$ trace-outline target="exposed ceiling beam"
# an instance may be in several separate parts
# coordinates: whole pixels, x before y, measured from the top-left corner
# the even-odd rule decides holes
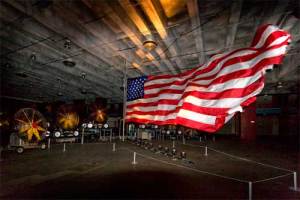
[[[237,1],[233,1],[231,7],[230,11],[229,24],[226,40],[225,49],[231,51],[233,48],[235,39],[240,18],[242,7],[243,0],[239,0]]]
[[[170,36],[171,33],[168,33],[165,27],[165,23],[163,18],[162,11],[160,13],[158,10],[158,2],[153,3],[151,0],[139,0],[139,2],[144,11],[153,25],[160,36],[162,40],[162,41],[166,46],[166,51],[167,49],[169,53],[170,51],[171,56],[175,56],[178,55],[178,51],[176,47],[176,41],[175,37]],[[178,69],[185,67],[186,67],[182,60],[175,58],[175,63],[176,61],[177,65],[175,68],[176,70],[181,71]],[[165,53],[164,50],[163,53]]]
[[[202,34],[202,30],[200,17],[199,12],[198,0],[188,0],[187,2],[187,6],[190,18],[191,18],[192,30],[196,29],[195,30],[193,33],[194,34],[196,47],[197,52],[199,52],[199,56],[198,57],[199,63],[203,63],[206,61],[205,50],[205,46]]]
[[[112,80],[107,80],[100,76],[102,74],[94,71],[92,66],[85,62],[89,57],[84,53],[81,55],[87,58],[83,60],[75,58],[74,61],[77,61],[77,65],[75,69],[71,69],[66,67],[60,62],[54,62],[50,65],[53,69],[48,73],[53,75],[55,68],[60,71],[57,75],[60,77],[64,75],[62,74],[69,75],[67,74],[74,75],[73,78],[79,78],[82,72],[85,72],[87,79],[90,79],[94,84],[100,86],[98,87],[107,90],[111,90],[113,89],[102,83],[107,82],[113,84]],[[52,46],[52,42],[49,43],[40,43],[39,45],[31,46],[30,48],[24,49],[18,53],[17,52],[12,55],[7,56],[14,60],[17,57],[23,57],[20,62],[25,64],[29,62],[31,54],[35,52],[36,59],[40,61],[34,64],[34,67],[46,69],[47,70],[46,66],[40,66],[45,65],[43,62],[54,60],[58,58],[62,58],[66,56],[71,56],[61,51],[57,51],[56,46]],[[12,35],[17,38],[24,39],[22,40],[29,39],[36,37],[38,37],[32,34],[34,33],[30,33],[24,30],[19,29],[18,27],[14,27],[9,33],[6,37],[10,37]],[[23,26],[24,29],[27,26]],[[99,80],[103,80],[100,83]]]
[[[127,14],[139,30],[142,35],[146,36],[153,35],[148,27],[146,23],[134,7],[130,2],[129,0],[119,0],[120,5],[122,6],[127,13]],[[155,48],[156,53],[157,53],[166,65],[166,66],[170,71],[174,71],[175,69],[173,65],[171,64],[169,60],[166,60],[166,57],[165,52],[162,51],[161,46],[160,48],[159,46]],[[155,65],[160,65],[159,64],[155,59],[149,52],[146,56],[149,60],[150,61],[155,61]]]

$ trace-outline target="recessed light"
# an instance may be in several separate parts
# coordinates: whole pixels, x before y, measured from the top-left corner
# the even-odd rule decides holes
[[[149,51],[151,51],[157,47],[157,44],[152,35],[146,35],[146,39],[143,43],[143,46]]]
[[[67,59],[63,61],[63,64],[68,67],[73,67],[77,64],[75,62],[70,59]]]

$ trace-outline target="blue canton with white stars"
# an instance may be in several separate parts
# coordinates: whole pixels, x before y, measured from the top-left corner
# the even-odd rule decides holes
[[[132,78],[128,79],[127,82],[127,101],[132,101],[137,99],[145,97],[144,96],[144,84],[147,79],[147,76],[140,76],[142,77]]]

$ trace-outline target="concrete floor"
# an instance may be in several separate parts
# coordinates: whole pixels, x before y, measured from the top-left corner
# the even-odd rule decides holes
[[[210,140],[205,142],[187,141],[187,145],[182,145],[181,141],[177,141],[176,146],[178,151],[183,150],[187,152],[187,159],[193,163],[184,162],[180,160],[174,161],[168,157],[145,150],[130,143],[117,142],[117,152],[112,152],[112,144],[105,143],[67,144],[66,152],[62,152],[63,148],[62,144],[51,145],[51,150],[28,150],[22,155],[18,155],[13,152],[4,152],[1,164],[1,182],[0,199],[31,198],[135,198],[141,199],[166,198],[184,198],[205,199],[209,198],[228,199],[243,199],[248,198],[248,184],[234,180],[230,180],[198,172],[200,170],[224,176],[247,181],[255,181],[286,174],[288,172],[229,157],[219,153],[209,150],[208,156],[204,156],[204,148],[199,147],[199,145],[207,146],[239,156],[293,170],[299,169],[299,152],[294,148],[285,148],[278,143],[265,142],[249,144],[235,139],[218,139],[214,142]],[[300,193],[291,191],[288,187],[293,185],[293,176],[289,175],[279,179],[253,184],[253,198],[276,199],[300,199]],[[132,165],[133,155],[132,150],[145,156],[137,156],[138,165]],[[172,146],[171,141],[153,141],[154,145]],[[189,168],[199,170],[194,171]]]

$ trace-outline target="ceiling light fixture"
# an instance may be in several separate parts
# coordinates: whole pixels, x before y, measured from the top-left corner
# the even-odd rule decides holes
[[[66,39],[64,44],[64,48],[69,49],[71,49],[71,41],[68,39]]]
[[[73,67],[77,64],[73,61],[72,60],[72,59],[67,59],[63,61],[63,64],[68,67]]]
[[[282,82],[278,82],[277,84],[277,88],[282,88],[283,87]]]
[[[86,73],[84,72],[81,73],[81,78],[84,79],[86,78]]]
[[[146,35],[146,37],[145,35],[146,39],[143,43],[144,48],[148,50],[149,51],[151,51],[157,47],[157,44],[154,39],[152,35]]]

